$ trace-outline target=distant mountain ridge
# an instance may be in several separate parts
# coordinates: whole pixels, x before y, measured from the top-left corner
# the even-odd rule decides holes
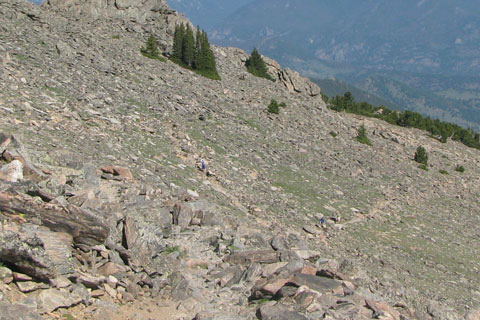
[[[430,72],[476,74],[480,69],[480,63],[478,59],[480,34],[480,9],[475,1],[468,0],[457,3],[448,0],[430,1],[409,0],[405,1],[371,0],[362,1],[342,0],[335,1],[293,0],[257,0],[241,8],[215,28],[214,37],[217,41],[229,44],[238,44],[242,46],[248,43],[259,46],[267,53],[279,50],[285,52],[292,53],[284,45],[289,44],[296,47],[295,54],[301,58],[317,58],[321,60],[351,64],[360,64],[365,67],[377,69],[398,69],[411,72]]]
[[[253,1],[254,0],[168,0],[169,5],[174,9],[184,14],[196,25],[200,25],[201,29],[209,30],[218,24],[223,22],[226,17],[234,12],[239,8]]]
[[[480,9],[474,0],[455,2],[444,0],[409,0],[403,1],[369,0],[362,1],[342,0],[335,1],[293,0],[257,0],[240,8],[210,32],[212,41],[221,45],[237,46],[250,51],[255,45],[263,53],[307,76],[318,79],[333,77],[354,85],[374,95],[383,94],[383,98],[397,105],[433,116],[441,115],[444,120],[457,122],[465,126],[480,128],[480,120],[474,116],[480,109],[480,45]],[[387,90],[384,79],[390,79]]]

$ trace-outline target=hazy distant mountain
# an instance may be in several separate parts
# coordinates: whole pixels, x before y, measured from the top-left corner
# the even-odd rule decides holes
[[[202,29],[209,30],[216,25],[224,21],[224,19],[241,7],[253,1],[254,0],[166,0],[172,8],[184,14],[196,25],[200,25]]]
[[[362,0],[256,0],[238,9],[210,32],[210,38],[217,44],[235,46],[250,50],[255,46],[263,53],[276,59],[308,76],[319,78],[335,77],[356,85],[372,94],[380,95],[399,106],[434,115],[440,115],[447,120],[453,119],[466,125],[480,126],[480,118],[474,119],[471,115],[480,112],[480,7],[477,0]]]
[[[267,53],[295,55],[301,58],[315,58],[329,62],[351,64],[378,69],[397,69],[413,72],[441,72],[455,74],[477,74],[480,70],[480,7],[477,0],[452,1],[448,0],[325,0],[257,0],[241,8],[215,28],[214,37],[216,41],[231,45],[239,45],[243,47],[256,45]]]

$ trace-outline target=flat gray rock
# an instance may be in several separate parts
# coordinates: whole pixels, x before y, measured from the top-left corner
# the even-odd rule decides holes
[[[265,305],[258,308],[256,314],[258,319],[265,320],[307,320],[309,319],[305,316],[294,311],[289,310],[285,305],[277,304],[273,306]]]
[[[287,285],[293,285],[297,287],[304,286],[308,287],[312,290],[322,293],[328,292],[337,288],[341,286],[341,282],[331,279],[314,275],[297,273],[288,283]]]
[[[3,320],[41,320],[43,319],[35,310],[33,306],[29,306],[22,304],[17,303],[13,304],[6,302],[0,302],[0,319]]]

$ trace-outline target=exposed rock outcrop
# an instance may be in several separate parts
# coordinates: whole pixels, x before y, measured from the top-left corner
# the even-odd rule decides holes
[[[99,0],[88,0],[84,1],[72,0],[47,0],[43,5],[49,9],[67,13],[79,19],[92,20],[110,18],[119,18],[126,21],[133,21],[139,23],[144,23],[148,21],[170,19],[169,15],[177,15],[175,11],[170,8],[165,0],[109,0],[105,1]]]

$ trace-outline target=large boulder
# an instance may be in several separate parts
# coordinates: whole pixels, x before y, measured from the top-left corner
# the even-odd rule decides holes
[[[317,96],[321,94],[321,90],[319,86],[315,84],[306,78],[301,77],[298,72],[288,68],[280,71],[278,76],[280,80],[290,91],[307,94],[311,96]]]
[[[264,305],[257,309],[257,315],[258,319],[267,320],[307,320],[308,318],[301,314],[294,311],[290,310],[285,305],[279,304],[274,305]]]
[[[314,83],[307,78],[301,76],[298,72],[291,69],[290,68],[282,69],[278,62],[270,58],[263,56],[263,58],[267,66],[270,75],[279,80],[288,90],[292,92],[303,93],[312,96],[317,96],[321,94],[321,90],[319,86]]]
[[[54,262],[47,252],[43,241],[33,233],[25,232],[17,226],[3,226],[0,235],[0,260],[13,266],[18,270],[28,275],[42,280],[47,281],[56,277],[58,273]]]
[[[3,320],[41,320],[43,319],[36,311],[34,306],[23,304],[17,303],[11,304],[4,301],[0,301],[0,319]]]
[[[51,231],[67,233],[72,236],[75,244],[93,245],[102,244],[107,238],[109,233],[109,229],[104,218],[100,215],[73,205],[63,205],[40,201],[37,197],[32,197],[25,194],[19,193],[12,188],[0,193],[0,210],[9,214],[24,216],[26,220],[36,222],[41,221],[42,225],[48,227]]]

